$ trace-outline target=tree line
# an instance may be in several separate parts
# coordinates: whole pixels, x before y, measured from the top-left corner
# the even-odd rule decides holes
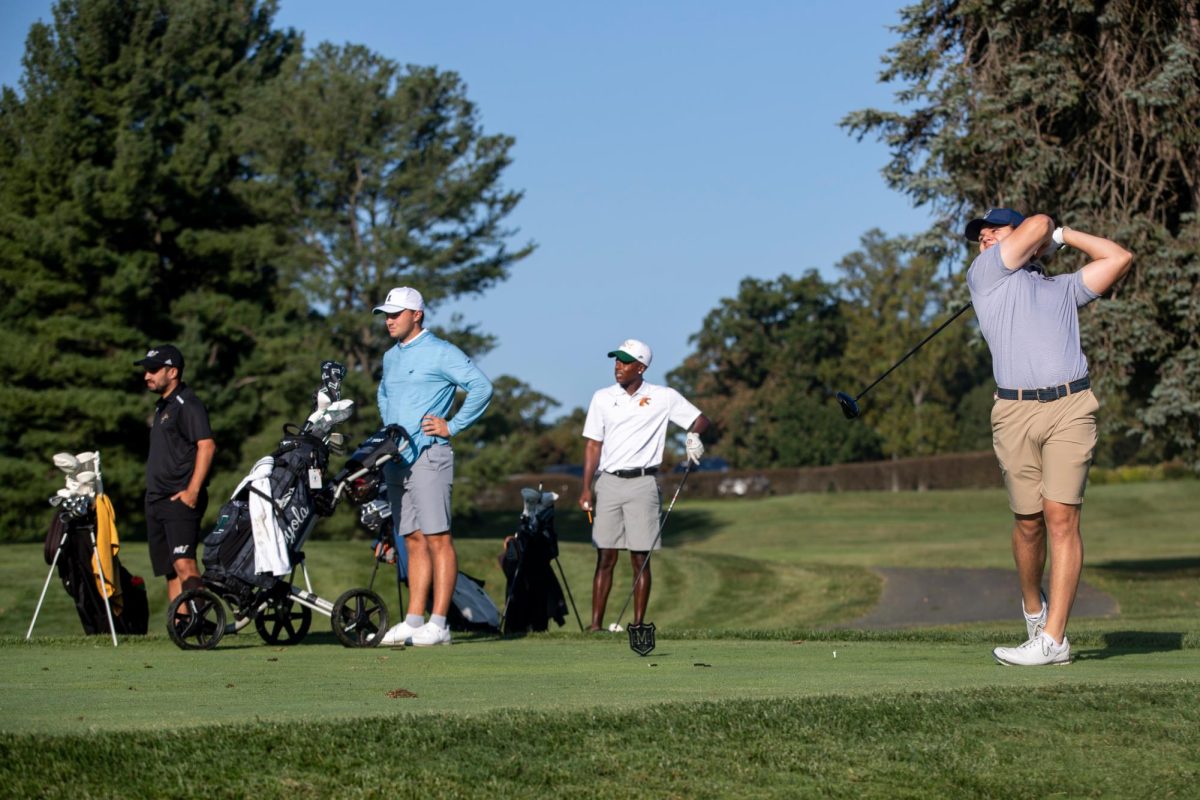
[[[214,496],[228,493],[243,467],[275,446],[283,422],[305,416],[322,359],[335,358],[349,367],[345,394],[371,409],[382,351],[389,345],[369,311],[394,284],[419,286],[441,331],[478,356],[494,342],[460,319],[439,319],[436,312],[449,299],[483,292],[505,278],[535,245],[517,242],[504,222],[522,197],[502,182],[514,139],[486,132],[458,74],[429,67],[403,67],[362,47],[322,45],[306,54],[300,33],[274,25],[275,2],[259,0],[59,0],[50,23],[36,23],[28,33],[19,92],[5,86],[0,101],[0,349],[0,530],[4,538],[31,538],[45,525],[45,497],[54,490],[53,452],[100,450],[107,486],[133,531],[139,528],[147,427],[153,405],[132,362],[154,343],[174,342],[186,353],[185,380],[201,388],[219,445]],[[373,414],[361,414],[349,436],[365,434]]]
[[[50,23],[33,25],[26,42],[20,92],[4,86],[0,100],[0,365],[0,538],[33,538],[44,525],[54,452],[99,449],[116,503],[137,531],[151,399],[131,363],[150,344],[172,340],[188,355],[187,381],[203,388],[219,446],[214,497],[226,493],[248,464],[274,446],[281,424],[305,413],[322,358],[337,358],[350,368],[345,394],[370,407],[386,341],[369,311],[389,287],[406,282],[423,291],[436,329],[479,358],[495,341],[468,321],[437,314],[450,299],[486,293],[535,248],[505,224],[523,194],[503,183],[514,140],[485,130],[460,76],[434,67],[402,66],[363,47],[322,44],[306,53],[301,34],[275,26],[273,0],[58,0]],[[846,422],[833,400],[835,390],[855,394],[967,299],[962,272],[973,254],[960,239],[964,221],[990,206],[1007,205],[1115,239],[1137,254],[1132,276],[1080,316],[1086,348],[1102,402],[1101,463],[1178,459],[1200,468],[1200,262],[1200,27],[1195,0],[1110,0],[1104,4],[923,0],[904,8],[880,80],[896,85],[900,111],[860,110],[841,122],[851,135],[882,137],[892,153],[883,173],[892,187],[935,211],[939,223],[919,236],[890,238],[869,230],[828,281],[815,272],[742,281],[736,294],[699,320],[690,355],[667,378],[715,419],[709,449],[740,467],[792,466],[987,448],[991,386],[987,354],[968,313],[865,397],[863,418]],[[498,392],[487,415],[457,443],[464,489],[549,464],[580,462],[582,408],[552,419],[559,404],[515,376],[493,376]],[[347,429],[350,438],[368,433],[373,415],[364,412]],[[1051,270],[1078,269],[1078,255],[1063,250]],[[457,511],[469,511],[470,491],[458,491]]]

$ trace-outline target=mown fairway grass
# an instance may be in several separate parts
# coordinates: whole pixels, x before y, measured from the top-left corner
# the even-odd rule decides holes
[[[750,502],[679,501],[655,567],[651,618],[660,626],[659,647],[648,659],[632,655],[622,637],[580,635],[573,618],[557,632],[512,640],[463,637],[450,649],[346,650],[336,643],[321,615],[304,643],[288,648],[266,646],[250,631],[228,638],[214,652],[182,653],[160,632],[112,648],[107,639],[80,637],[73,609],[55,579],[32,644],[21,641],[45,574],[39,544],[0,549],[0,796],[99,797],[400,797],[1195,796],[1200,746],[1200,501],[1194,481],[1096,487],[1088,493],[1086,579],[1115,596],[1122,611],[1117,619],[1072,621],[1073,666],[1019,671],[990,663],[989,648],[1015,638],[1020,622],[867,633],[830,627],[859,617],[879,596],[874,566],[1009,566],[1003,493],[990,491],[911,494],[803,495]],[[307,548],[316,591],[331,597],[371,578],[366,544],[316,541]],[[493,561],[513,520],[495,517],[460,536],[464,567],[501,599],[504,581]],[[561,501],[562,562],[586,620],[592,560],[576,515]],[[128,542],[123,557],[136,573],[145,569],[145,543]],[[612,619],[628,594],[629,576],[621,574],[609,604]],[[375,586],[394,608],[395,582],[382,575]],[[162,614],[161,588],[151,582],[154,617]]]

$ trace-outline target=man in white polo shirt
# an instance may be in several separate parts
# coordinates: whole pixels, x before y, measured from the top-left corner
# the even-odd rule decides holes
[[[633,625],[641,625],[647,608],[651,584],[651,569],[642,569],[652,547],[657,547],[661,498],[656,476],[661,464],[669,421],[687,430],[686,456],[693,464],[698,463],[704,451],[700,436],[709,426],[709,420],[674,389],[645,382],[642,375],[652,362],[651,347],[636,339],[628,339],[607,355],[614,360],[616,383],[595,392],[589,406],[583,432],[585,438],[584,483],[579,502],[581,509],[595,512],[592,536],[598,554],[594,578],[591,631],[603,630],[603,618],[619,550],[629,550],[635,580]],[[598,472],[594,501],[591,479]]]

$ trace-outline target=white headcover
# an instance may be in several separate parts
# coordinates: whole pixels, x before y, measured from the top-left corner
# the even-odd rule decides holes
[[[541,511],[553,506],[554,502],[560,497],[556,492],[544,492],[539,489],[529,488],[524,488],[522,491],[522,497],[524,505],[523,517],[531,518]]]
[[[52,456],[53,463],[65,473],[65,488],[57,491],[56,495],[63,498],[74,497],[86,497],[93,498],[103,492],[100,468],[100,456],[98,451],[85,451],[74,455],[67,453],[59,453]]]
[[[325,407],[313,412],[307,420],[309,431],[317,436],[322,437],[330,431],[333,426],[349,418],[353,414],[354,400],[344,399],[330,403]]]

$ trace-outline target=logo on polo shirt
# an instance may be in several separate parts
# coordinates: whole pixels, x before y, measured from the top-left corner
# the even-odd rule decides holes
[[[643,397],[639,400],[639,406],[644,407],[650,405],[651,398],[647,396]]]
[[[160,424],[164,423],[169,420],[170,416],[169,411],[165,411],[160,418]]]

